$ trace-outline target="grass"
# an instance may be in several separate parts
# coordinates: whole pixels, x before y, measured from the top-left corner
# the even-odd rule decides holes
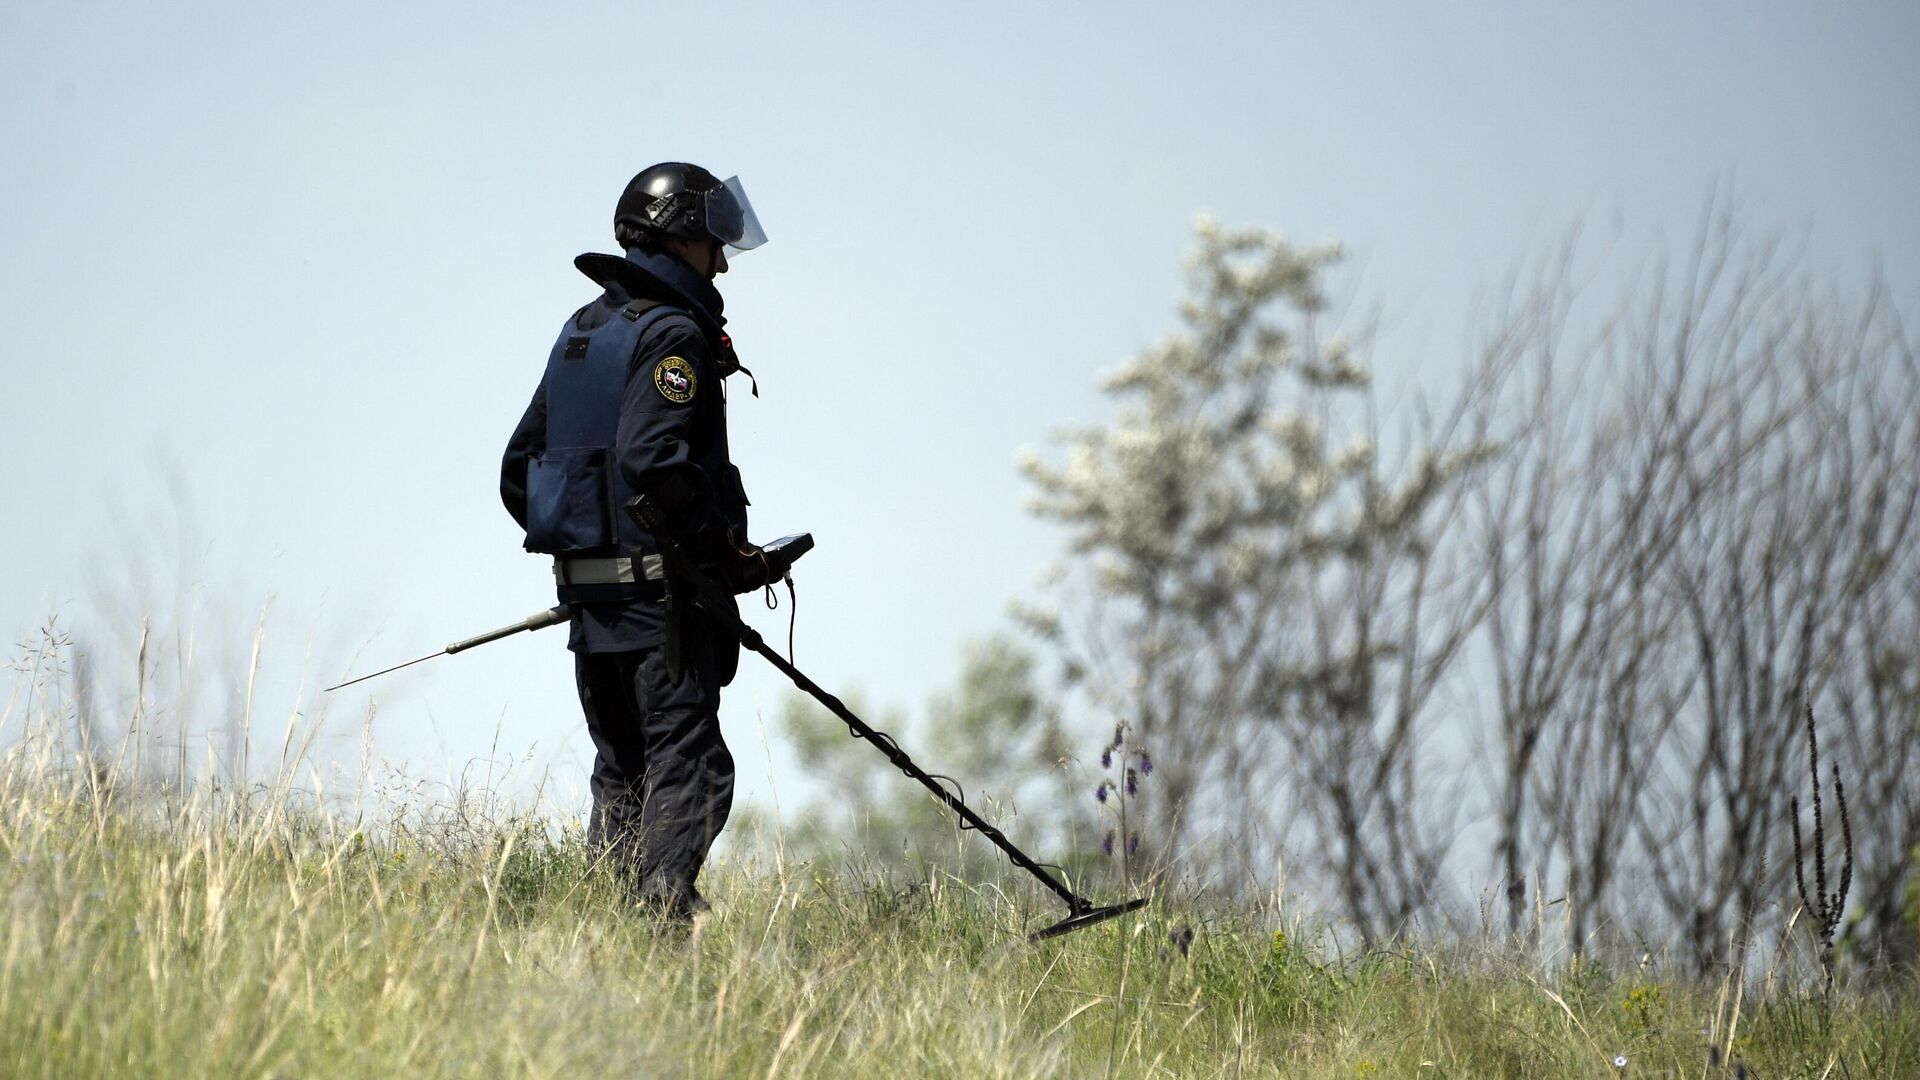
[[[574,830],[531,819],[396,811],[376,825],[293,812],[269,799],[108,800],[47,774],[0,777],[0,1073],[9,1076],[552,1076],[581,1074],[729,1076],[1731,1076],[1736,1058],[1756,1076],[1920,1076],[1920,1001],[1912,987],[1824,996],[1777,979],[1769,993],[1695,985],[1580,965],[1533,971],[1486,948],[1414,948],[1338,958],[1300,918],[1273,907],[1208,911],[1163,898],[1142,913],[1033,947],[1021,935],[1058,915],[1042,896],[942,878],[902,880],[871,872],[740,862],[714,868],[704,883],[717,907],[691,935],[663,934],[627,909]]]

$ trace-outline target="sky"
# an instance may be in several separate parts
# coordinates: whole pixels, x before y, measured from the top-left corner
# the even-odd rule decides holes
[[[1608,275],[1685,244],[1714,196],[1754,228],[1793,235],[1816,271],[1853,282],[1878,266],[1910,314],[1920,282],[1920,9],[1908,4],[1355,5],[1351,4],[121,4],[0,2],[0,438],[9,458],[0,474],[0,629],[22,641],[50,617],[123,671],[140,611],[181,610],[200,664],[263,644],[257,709],[265,727],[326,717],[318,754],[356,758],[370,705],[374,754],[405,774],[454,780],[511,759],[505,789],[580,807],[589,755],[561,630],[508,640],[322,698],[316,688],[511,621],[552,603],[550,575],[497,502],[498,461],[562,319],[596,292],[569,264],[577,252],[611,249],[611,207],[629,176],[656,160],[690,160],[743,179],[771,239],[721,278],[732,335],[762,394],[731,393],[730,428],[759,540],[804,529],[820,544],[799,566],[797,662],[822,684],[914,710],[956,675],[961,641],[1011,627],[1006,612],[1064,552],[1063,534],[1025,514],[1016,456],[1111,414],[1097,377],[1172,331],[1196,214],[1347,247],[1335,288],[1380,309],[1390,326],[1371,360],[1385,388],[1446,384],[1466,360],[1475,304],[1578,225],[1610,251]],[[780,677],[750,656],[721,708],[748,801],[790,800],[806,786],[779,739]],[[787,615],[746,600],[752,622],[784,641]]]

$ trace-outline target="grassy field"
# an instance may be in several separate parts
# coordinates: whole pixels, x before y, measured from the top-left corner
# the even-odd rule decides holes
[[[1021,936],[1058,914],[1006,874],[981,887],[947,879],[904,881],[801,864],[720,866],[709,875],[716,908],[692,934],[663,934],[626,909],[571,829],[446,812],[355,825],[287,812],[280,800],[114,803],[79,788],[0,773],[0,1074],[10,1077],[181,1076],[1078,1076],[1513,1077],[1920,1076],[1920,998],[1914,990],[1843,990],[1830,1007],[1807,978],[1774,977],[1741,990],[1662,979],[1659,964],[1618,974],[1583,965],[1524,965],[1483,944],[1334,956],[1321,934],[1280,909],[1207,911],[1163,897],[1144,912],[1033,947]]]

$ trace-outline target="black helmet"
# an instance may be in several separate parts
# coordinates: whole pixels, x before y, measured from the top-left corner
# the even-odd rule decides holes
[[[758,248],[767,239],[737,176],[722,182],[704,168],[687,163],[667,162],[649,166],[628,183],[616,206],[615,226],[628,225],[650,232],[689,239],[716,239],[735,252]]]

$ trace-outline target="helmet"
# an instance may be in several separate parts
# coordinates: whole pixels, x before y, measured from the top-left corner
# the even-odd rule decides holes
[[[751,250],[767,240],[737,175],[722,182],[706,169],[688,163],[664,162],[643,170],[629,182],[616,205],[615,226],[629,225],[654,233],[690,239],[715,239],[726,245],[730,252]]]

